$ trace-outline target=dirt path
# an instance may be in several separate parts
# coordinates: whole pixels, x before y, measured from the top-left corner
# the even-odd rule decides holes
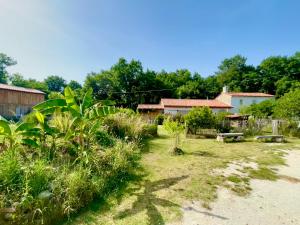
[[[278,181],[252,180],[251,183],[252,191],[249,197],[240,197],[224,189],[219,190],[218,195],[218,200],[211,205],[211,210],[204,209],[199,202],[187,203],[183,208],[183,220],[178,224],[189,225],[270,225],[268,224],[277,225],[300,225],[300,151],[289,151],[286,157],[287,166],[279,167],[278,173],[282,176]]]

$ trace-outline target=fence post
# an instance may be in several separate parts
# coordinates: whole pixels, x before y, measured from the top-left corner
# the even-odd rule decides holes
[[[278,131],[279,120],[272,120],[272,134],[274,135],[278,135],[279,132]]]

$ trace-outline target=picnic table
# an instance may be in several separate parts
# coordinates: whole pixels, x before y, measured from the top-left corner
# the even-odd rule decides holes
[[[272,142],[280,142],[278,143],[284,142],[284,136],[282,135],[265,135],[263,136],[257,136],[256,135],[255,140],[263,140],[267,141],[268,140]]]
[[[217,141],[222,142],[226,142],[226,140],[231,139],[233,141],[240,141],[244,140],[244,134],[242,133],[218,133],[217,136]]]

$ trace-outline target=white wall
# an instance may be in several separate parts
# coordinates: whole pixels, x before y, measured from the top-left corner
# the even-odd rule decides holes
[[[248,106],[254,103],[259,103],[266,100],[273,98],[271,97],[242,97],[232,96],[231,99],[231,106],[235,107],[231,109],[230,112],[235,113],[239,113],[240,108],[244,106]],[[240,100],[241,101],[242,99],[242,104],[241,104]]]
[[[178,113],[182,114],[186,114],[193,108],[169,108],[165,107],[164,112],[164,114],[168,114],[175,115]],[[211,108],[213,112],[227,111],[227,109],[217,108]]]

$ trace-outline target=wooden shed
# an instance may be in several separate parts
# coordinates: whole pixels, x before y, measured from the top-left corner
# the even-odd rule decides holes
[[[33,106],[45,100],[45,93],[41,91],[33,89],[26,88],[8,85],[6,84],[0,84],[0,114],[1,116],[10,118],[11,117],[20,117],[30,112]]]

